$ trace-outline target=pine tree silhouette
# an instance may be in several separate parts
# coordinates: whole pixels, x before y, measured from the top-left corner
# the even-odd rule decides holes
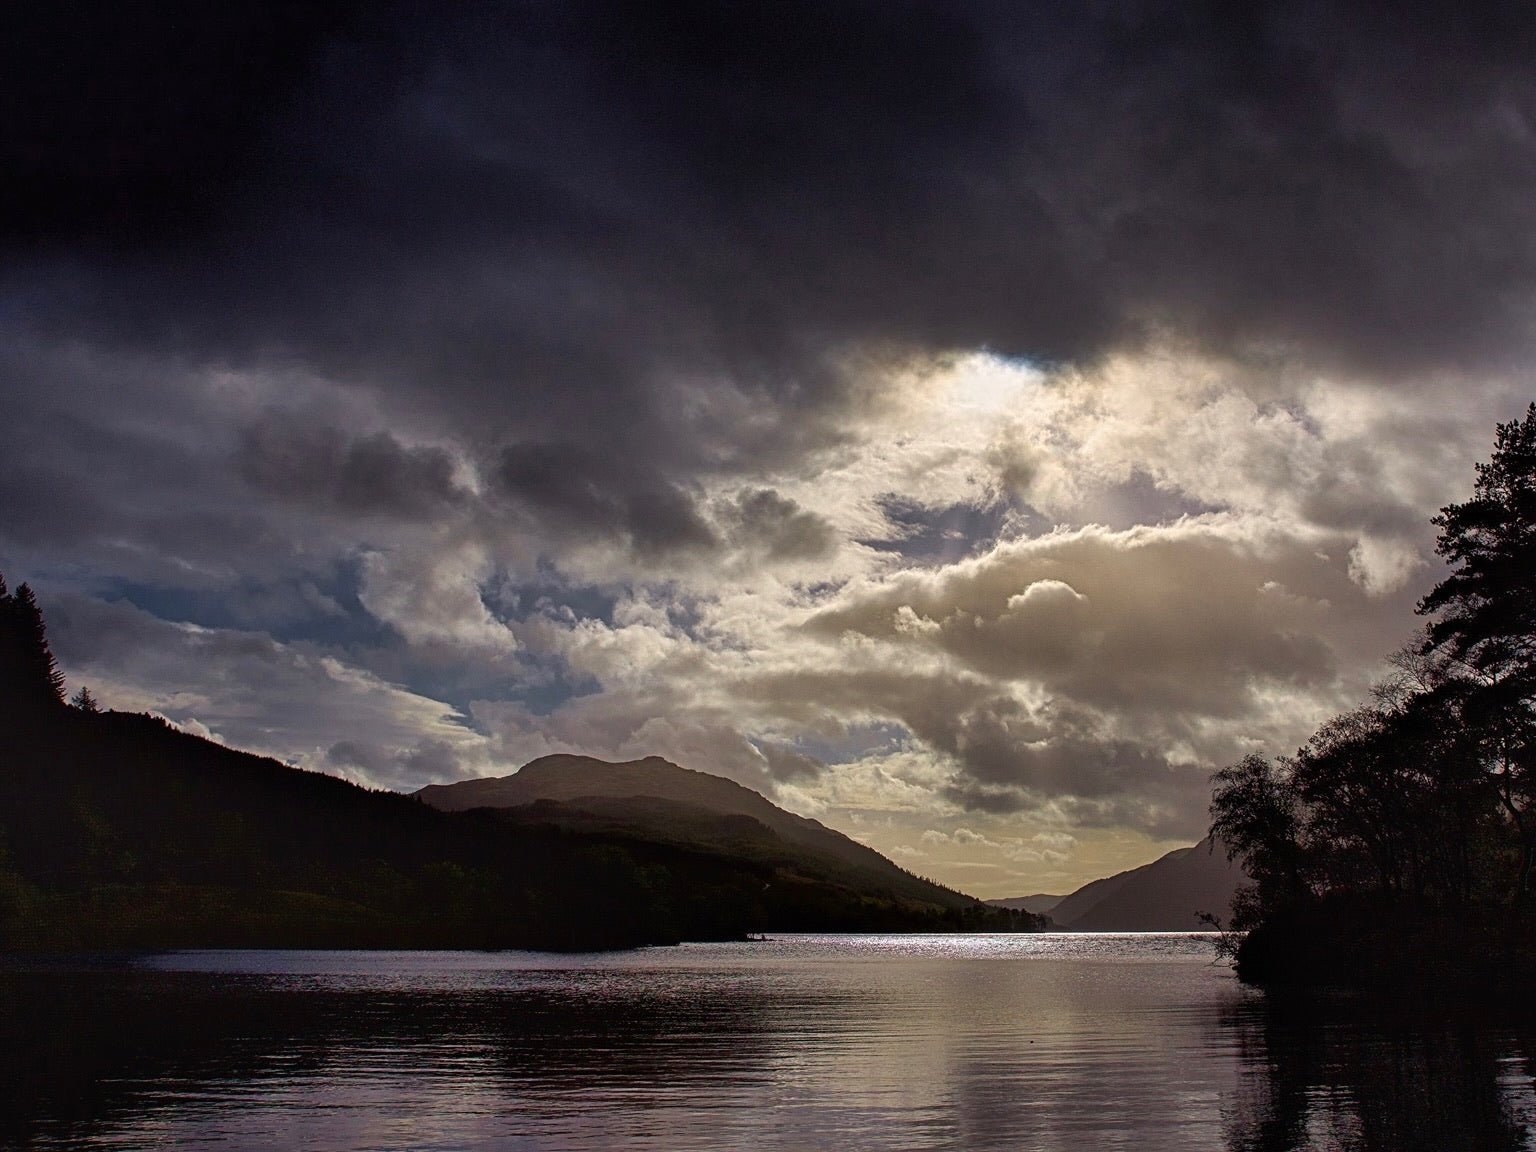
[[[8,713],[15,707],[21,694],[22,672],[21,647],[15,601],[4,580],[0,574],[0,709]]]
[[[64,676],[58,667],[47,640],[45,623],[32,589],[25,582],[10,594],[0,576],[0,700],[7,711],[18,710],[34,712],[64,705]]]

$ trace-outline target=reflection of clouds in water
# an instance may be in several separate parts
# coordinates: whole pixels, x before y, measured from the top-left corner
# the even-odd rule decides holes
[[[760,944],[705,945],[581,957],[513,953],[187,953],[151,958],[132,970],[0,975],[0,1031],[28,1040],[0,1059],[0,1073],[46,1066],[0,1141],[39,1137],[112,1149],[157,1144],[189,1148],[770,1148],[1161,1149],[1520,1148],[1533,1108],[1528,1067],[1511,1063],[1522,1049],[1503,1033],[1438,1034],[1280,1013],[1211,962],[1209,941],[1196,936],[1036,936],[1004,937],[791,937]],[[71,1058],[38,1059],[47,1044],[64,1045]]]

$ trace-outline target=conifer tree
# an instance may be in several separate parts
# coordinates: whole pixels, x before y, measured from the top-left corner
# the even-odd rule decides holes
[[[1461,713],[1481,739],[1490,774],[1501,803],[1518,832],[1522,850],[1515,897],[1522,903],[1529,893],[1536,864],[1536,403],[1530,404],[1524,419],[1497,425],[1495,449],[1488,463],[1479,465],[1472,500],[1446,506],[1433,522],[1441,529],[1436,550],[1452,564],[1452,572],[1419,603],[1418,612],[1431,617],[1426,648],[1447,656],[1460,671]]]
[[[1495,449],[1489,462],[1478,466],[1473,500],[1446,506],[1432,522],[1441,530],[1436,548],[1454,570],[1421,601],[1417,612],[1433,617],[1429,630],[1430,646],[1442,648],[1475,675],[1491,683],[1511,680],[1516,695],[1528,695],[1536,681],[1536,403],[1530,404],[1524,420],[1498,424]]]
[[[2,575],[0,575],[0,712],[6,712],[15,707],[19,699],[23,695],[22,648],[18,627],[15,601]]]
[[[87,686],[82,685],[70,701],[71,706],[80,711],[91,713],[96,713],[100,711],[98,702]]]
[[[31,587],[23,582],[13,594],[0,591],[0,699],[4,699],[7,709],[35,711],[64,705],[64,679],[49,646],[43,617]]]

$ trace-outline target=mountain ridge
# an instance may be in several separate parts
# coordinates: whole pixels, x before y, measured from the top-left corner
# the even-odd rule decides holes
[[[1044,923],[1029,914],[1003,910],[913,876],[869,849],[731,782],[653,759],[621,765],[569,758],[545,760],[512,784],[504,779],[426,794],[455,811],[228,747],[145,714],[101,711],[85,690],[67,704],[41,610],[25,584],[12,596],[0,578],[0,951],[127,951],[174,948],[521,948],[580,950],[746,938],[751,932],[1037,931]],[[542,781],[544,793],[633,791],[637,781],[675,797],[641,802],[587,797],[589,812],[551,798],[510,810],[486,808],[481,800],[527,792]]]
[[[957,909],[971,906],[975,899],[910,873],[871,848],[815,820],[782,809],[757,792],[728,778],[684,767],[655,756],[620,763],[567,753],[537,758],[508,775],[424,787],[411,795],[428,805],[447,811],[467,811],[482,808],[519,813],[522,820],[538,819],[540,805],[545,817],[572,826],[591,826],[582,816],[596,817],[618,827],[668,837],[683,827],[709,822],[703,813],[722,818],[742,817],[754,820],[780,840],[833,868],[844,869],[913,898]],[[678,807],[658,810],[654,801]]]
[[[1020,910],[1039,915],[1049,915],[1066,896],[1059,894],[1036,893],[1028,896],[996,899],[985,901],[993,906],[1015,910]]]
[[[1212,913],[1224,922],[1229,918],[1233,893],[1247,878],[1240,863],[1228,861],[1224,851],[1206,838],[1194,845],[1175,849],[1144,865],[1089,882],[1064,897],[1046,913],[1058,928],[1073,931],[1096,932],[1135,931],[1195,931],[1207,926],[1199,918],[1200,913]],[[986,901],[998,907],[1007,907],[1023,898],[1009,898],[1008,902]]]

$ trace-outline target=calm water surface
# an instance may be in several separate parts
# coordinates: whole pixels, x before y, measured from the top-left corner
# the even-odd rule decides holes
[[[0,969],[0,1143],[8,1147],[251,1149],[931,1149],[1536,1149],[1533,1037],[1501,1026],[1368,1013],[1346,1002],[1279,1005],[1236,983],[1201,935],[789,937],[763,942],[573,956],[521,953],[205,952]]]

